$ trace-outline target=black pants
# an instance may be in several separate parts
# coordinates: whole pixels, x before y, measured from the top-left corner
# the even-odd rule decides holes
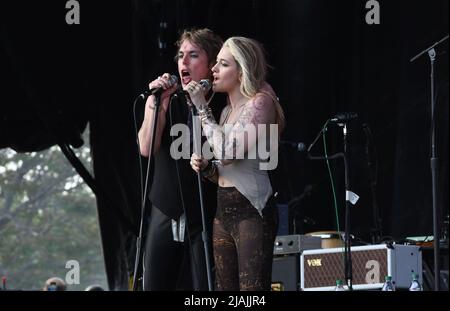
[[[216,290],[236,291],[241,290],[270,290],[273,253],[273,247],[278,225],[278,216],[275,203],[269,200],[262,212],[263,218],[244,196],[235,188],[222,188],[218,187],[218,202],[216,216],[214,220],[213,243],[216,277]]]
[[[177,242],[173,240],[172,226],[171,219],[164,214],[156,207],[152,205],[150,220],[146,237],[144,258],[143,285],[144,290],[208,290],[208,285],[203,242],[201,236],[202,230],[201,226],[191,226],[186,230],[184,242]],[[189,230],[190,242],[189,244],[188,232]],[[192,245],[192,254],[189,246]]]

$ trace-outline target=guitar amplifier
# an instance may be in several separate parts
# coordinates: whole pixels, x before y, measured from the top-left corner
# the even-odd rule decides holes
[[[422,283],[422,255],[420,247],[408,245],[397,245],[389,246],[385,244],[380,245],[358,246],[351,248],[352,268],[352,279],[353,289],[381,289],[386,275],[391,275],[397,289],[398,288],[408,288],[411,282],[411,276],[413,272],[419,275],[419,282]],[[307,250],[303,252],[300,259],[301,281],[301,289],[307,291],[315,290],[318,291],[334,290],[335,284],[337,279],[345,280],[344,267],[344,248],[330,248],[332,249],[312,250]]]
[[[276,255],[280,255],[295,254],[300,253],[304,250],[317,249],[321,249],[321,238],[312,236],[300,235],[285,235],[283,236],[277,236],[274,243],[274,247],[273,254]]]
[[[284,235],[282,236],[277,236],[275,240],[273,253],[274,255],[272,265],[272,290],[277,291],[298,291],[300,284],[300,274],[299,270],[300,266],[299,261],[299,255],[306,249],[321,249],[321,238],[303,235]]]

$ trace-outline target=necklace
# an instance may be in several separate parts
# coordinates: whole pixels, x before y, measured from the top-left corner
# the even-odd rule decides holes
[[[210,106],[209,105],[215,94],[215,92],[212,92],[212,93],[206,104],[206,106]]]
[[[226,117],[225,118],[223,122],[224,125],[228,120],[229,117],[234,110],[230,105],[230,107],[227,111]],[[236,108],[236,111],[240,109],[244,106],[245,106],[247,102],[245,102],[241,104]]]

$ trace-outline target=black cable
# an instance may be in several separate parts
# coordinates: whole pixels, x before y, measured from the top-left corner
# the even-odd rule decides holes
[[[190,233],[189,224],[189,220],[187,215],[184,197],[182,190],[181,178],[178,163],[175,159],[175,163],[177,175],[177,180],[180,193],[181,203],[183,211],[186,217],[186,226],[185,224],[187,238],[191,257],[191,262],[198,266],[198,262],[195,261],[192,250],[192,243]],[[136,135],[138,152],[140,182],[141,194],[141,207],[144,203],[146,196],[143,189],[142,161],[140,154],[140,145],[137,127],[136,110],[136,105],[138,101],[141,96],[139,96],[134,100],[133,107],[133,114],[135,134]],[[172,108],[172,102],[174,97],[178,97],[175,95],[171,97],[169,107],[169,116],[170,126],[173,126]],[[148,164],[146,174],[145,183],[147,186],[149,174],[149,166]],[[174,143],[174,138],[175,137],[171,136],[172,143]],[[193,273],[192,268],[190,273]]]
[[[139,169],[140,182],[141,196],[141,206],[145,197],[145,196],[143,192],[143,185],[142,166],[142,160],[140,152],[140,145],[137,127],[136,112],[136,105],[141,96],[139,96],[134,100],[133,107],[133,114],[134,126],[136,138],[138,153],[137,152],[138,157]],[[144,109],[145,111],[145,107],[144,105]]]
[[[141,253],[143,243],[145,240],[146,225],[144,217],[147,215],[146,210],[145,200],[148,189],[148,185],[150,172],[150,168],[152,163],[153,151],[157,129],[157,118],[159,113],[160,105],[160,98],[158,94],[155,98],[155,111],[153,117],[152,132],[152,140],[149,147],[149,151],[145,182],[141,203],[140,223],[138,236],[136,242],[136,251],[132,290],[135,291],[137,288],[137,281],[136,279],[138,274],[142,256]]]

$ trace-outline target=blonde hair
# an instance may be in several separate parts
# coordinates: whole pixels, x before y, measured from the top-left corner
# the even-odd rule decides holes
[[[265,55],[265,51],[261,44],[254,39],[243,37],[231,37],[224,42],[223,46],[228,48],[236,62],[241,73],[241,79],[240,90],[243,95],[249,98],[253,97],[258,93],[266,79],[267,76],[268,66]],[[280,128],[280,133],[284,129],[285,123],[285,118],[283,110],[278,100],[275,96],[271,96],[274,102],[277,114],[277,123]]]

